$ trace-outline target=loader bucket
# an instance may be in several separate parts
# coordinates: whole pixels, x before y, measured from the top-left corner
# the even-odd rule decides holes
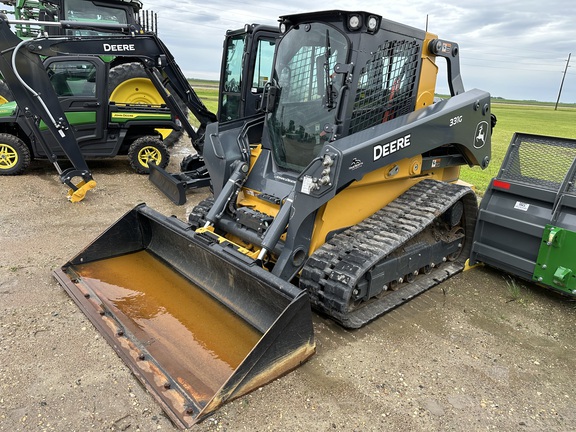
[[[142,204],[131,210],[75,257],[54,273],[57,280],[160,404],[177,426],[186,428],[208,416],[226,402],[249,392],[297,367],[315,352],[310,302],[305,292],[271,274],[237,252],[208,241],[174,217],[165,217]]]

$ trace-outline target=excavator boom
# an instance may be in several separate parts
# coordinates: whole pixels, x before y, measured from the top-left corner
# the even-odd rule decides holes
[[[10,23],[17,23],[0,16],[0,48],[2,52],[0,64],[0,70],[19,107],[25,111],[31,130],[59,172],[61,181],[71,188],[70,200],[77,201],[83,199],[87,189],[94,187],[95,183],[79,147],[42,62],[41,57],[63,56],[79,54],[92,55],[120,55],[133,58],[142,64],[150,79],[171,110],[178,116],[194,145],[201,141],[207,124],[216,121],[216,116],[206,108],[189,84],[168,49],[155,34],[137,34],[134,27],[120,24],[98,24],[98,28],[119,32],[118,36],[76,37],[69,36],[41,37],[25,41],[17,37],[10,28]],[[39,129],[39,119],[45,123],[74,167],[65,170],[61,170],[54,155],[51,155]],[[82,28],[82,23],[71,21],[49,22],[38,22],[24,21],[29,25],[61,26],[67,28]],[[172,95],[177,94],[190,111],[200,121],[200,128],[196,131],[190,123],[187,115]],[[81,177],[80,183],[74,185],[73,178]],[[97,25],[90,24],[91,28]]]

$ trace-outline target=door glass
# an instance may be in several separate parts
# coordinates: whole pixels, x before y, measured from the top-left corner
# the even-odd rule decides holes
[[[240,117],[241,101],[241,93],[242,67],[245,42],[245,34],[227,39],[226,54],[226,60],[224,74],[224,84],[221,96],[220,111],[220,117],[222,121],[228,121],[236,119]]]
[[[263,90],[266,83],[269,79],[272,72],[274,54],[275,42],[274,40],[270,40],[260,39],[258,43],[253,79],[252,88],[252,93],[261,93]]]
[[[277,91],[274,108],[267,114],[266,121],[269,137],[276,162],[280,167],[296,171],[300,171],[310,163],[319,153],[324,144],[332,138],[329,132],[336,123],[339,95],[344,83],[344,74],[336,74],[336,64],[345,63],[348,57],[348,42],[345,36],[338,30],[321,23],[314,23],[308,26],[300,26],[292,29],[280,40],[277,51],[273,78]]]
[[[68,62],[57,62],[53,63],[48,66],[48,73],[52,84],[58,96],[85,96],[92,97],[96,96],[96,68],[93,63],[86,61],[70,61]]]

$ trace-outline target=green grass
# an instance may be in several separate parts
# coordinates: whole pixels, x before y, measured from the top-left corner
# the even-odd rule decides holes
[[[514,133],[518,132],[576,139],[576,128],[572,125],[576,124],[576,107],[561,107],[555,112],[553,104],[541,105],[528,105],[501,103],[492,103],[492,111],[497,117],[498,121],[492,136],[492,160],[487,170],[482,170],[478,167],[471,168],[463,167],[461,171],[461,179],[475,185],[480,195],[484,192],[492,178],[496,176]]]
[[[203,80],[189,79],[191,85],[198,96],[210,112],[217,113],[218,108],[218,82],[214,81]],[[189,117],[190,121],[193,126],[198,127],[199,123],[194,116],[190,115]]]
[[[192,87],[196,90],[196,88],[200,87],[204,87],[211,88],[218,90],[219,84],[219,82],[214,80],[207,80],[192,78],[188,78],[188,81]]]
[[[198,96],[210,111],[216,113],[218,106],[218,89],[194,88]]]
[[[520,283],[512,276],[508,275],[508,279],[504,278],[507,287],[508,297],[507,303],[510,302],[517,302],[523,305],[525,305],[531,301],[529,293],[524,285]]]

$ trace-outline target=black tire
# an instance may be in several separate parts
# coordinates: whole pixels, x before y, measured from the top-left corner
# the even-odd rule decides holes
[[[5,175],[5,176],[22,174],[29,166],[31,162],[31,156],[30,151],[26,144],[20,139],[14,135],[2,133],[0,136],[0,175]]]
[[[134,62],[130,63],[125,63],[114,67],[110,70],[108,82],[108,93],[110,100],[120,103],[131,103],[160,104],[165,102],[155,88],[153,84],[149,79],[144,69],[140,63]],[[112,97],[119,86],[123,83],[132,79],[145,79],[149,83],[141,87],[138,82],[127,90],[130,94],[129,96],[120,98],[125,100],[114,100],[118,97]],[[164,144],[168,147],[172,147],[180,138],[183,134],[183,130],[166,132],[162,129]],[[176,95],[175,96],[181,109],[187,114],[188,110],[183,101]]]
[[[14,100],[13,96],[8,86],[4,81],[0,80],[0,104],[2,104]]]
[[[169,154],[165,145],[161,139],[153,136],[145,136],[137,139],[130,146],[128,153],[128,157],[132,168],[139,174],[148,174],[150,170],[149,171],[148,161],[152,161],[158,166],[165,169],[169,162]]]

